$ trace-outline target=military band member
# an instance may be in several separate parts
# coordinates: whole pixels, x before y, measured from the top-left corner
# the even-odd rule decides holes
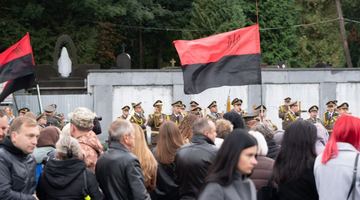
[[[163,103],[161,100],[157,100],[153,105],[154,109],[155,109],[153,114],[150,114],[148,120],[147,125],[151,127],[151,142],[154,147],[157,143],[159,131],[159,129],[161,125],[166,119],[166,114],[162,113],[162,109]]]
[[[346,114],[351,114],[349,111],[349,104],[346,102],[343,103],[337,107],[337,108],[339,115]]]
[[[318,113],[319,109],[318,106],[314,105],[312,106],[308,109],[309,115],[310,117],[307,119],[305,120],[308,121],[314,124],[317,123],[321,123],[322,125],[322,122],[320,118],[318,118]]]
[[[272,130],[275,131],[278,129],[276,125],[272,123],[272,121],[271,120],[266,118],[266,113],[267,109],[266,106],[262,105],[258,105],[260,106],[255,107],[254,110],[257,115],[258,120]]]
[[[141,106],[141,102],[137,103],[132,103],[132,106],[134,110],[134,114],[131,116],[130,121],[132,123],[138,124],[144,131],[146,128],[145,123],[146,125],[146,119],[143,113],[143,110]]]
[[[18,116],[23,116],[28,112],[30,112],[30,109],[26,107],[24,107],[18,110]]]
[[[217,122],[215,121],[222,118],[222,116],[219,112],[218,114],[217,103],[218,102],[214,101],[213,102],[212,101],[208,107],[208,109],[211,111],[209,112],[211,113],[207,114],[207,118],[213,120],[211,121]]]
[[[190,103],[190,105],[189,112],[187,113],[192,113],[194,109],[198,108],[199,106],[199,105],[196,101],[192,100]],[[203,117],[203,115],[201,111],[199,116],[198,114],[198,116]]]
[[[200,107],[195,107],[194,109],[193,107],[190,113],[199,117],[200,119],[203,115],[202,112],[202,108]]]
[[[331,133],[335,122],[339,116],[339,113],[335,110],[336,108],[337,100],[334,100],[326,102],[327,110],[324,114],[324,118],[323,120],[325,128],[327,129],[329,133]]]
[[[122,119],[127,120],[129,116],[129,113],[130,107],[126,105],[123,107],[122,108],[122,115],[119,117],[118,118]]]
[[[289,103],[289,109],[287,113],[285,114],[285,118],[282,124],[283,129],[285,130],[290,124],[298,119],[298,116],[295,114],[299,112],[299,108],[298,101],[294,101],[294,102]]]
[[[188,113],[186,111],[186,105],[184,104],[182,104],[181,108],[181,112],[184,118]]]
[[[181,108],[183,104],[181,100],[177,101],[171,104],[173,108],[172,114],[168,116],[168,119],[172,121],[178,125],[179,125],[183,118],[183,116],[181,112]]]
[[[284,100],[284,104],[279,107],[278,115],[280,119],[282,119],[284,121],[286,113],[288,112],[289,108],[289,103],[291,102],[291,98],[290,97],[286,97]]]
[[[246,113],[242,110],[241,106],[243,102],[241,99],[235,98],[231,103],[231,104],[233,107],[234,108],[230,111],[238,113],[239,115],[243,115]]]

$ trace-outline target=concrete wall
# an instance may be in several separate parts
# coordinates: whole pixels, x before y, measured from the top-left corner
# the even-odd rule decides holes
[[[360,116],[360,106],[356,104],[360,99],[360,69],[262,69],[262,85],[256,85],[229,87],[227,86],[209,89],[197,95],[185,95],[183,91],[183,79],[181,69],[174,70],[90,70],[88,76],[88,91],[93,97],[94,105],[93,109],[104,118],[102,122],[103,127],[107,127],[121,112],[120,108],[124,105],[128,105],[132,102],[142,101],[146,116],[153,111],[152,104],[155,100],[159,99],[163,100],[165,104],[164,109],[165,113],[170,113],[171,108],[170,104],[176,100],[182,100],[187,106],[191,100],[195,100],[200,103],[202,108],[206,108],[212,100],[218,101],[219,112],[225,111],[227,97],[230,93],[231,100],[236,97],[243,99],[243,108],[248,111],[252,110],[253,106],[258,105],[262,102],[268,107],[268,116],[280,127],[281,122],[277,115],[279,105],[283,103],[284,97],[289,96],[296,100],[301,101],[301,106],[303,110],[307,110],[311,105],[319,105],[321,114],[326,110],[325,103],[329,100],[337,99],[341,103],[345,101],[350,104],[350,111],[355,115]],[[302,118],[308,118],[307,113],[303,113]]]

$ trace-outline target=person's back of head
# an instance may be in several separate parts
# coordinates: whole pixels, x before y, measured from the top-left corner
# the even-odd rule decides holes
[[[111,123],[109,130],[109,143],[116,142],[123,144],[127,149],[131,150],[135,145],[135,140],[134,129],[132,125],[129,121],[121,119],[117,119]]]
[[[83,158],[83,153],[80,146],[79,142],[74,138],[70,136],[66,135],[62,135],[56,144],[56,158],[60,160],[65,160],[75,158],[82,160]]]
[[[255,138],[249,134],[245,129],[234,129],[231,134],[227,136],[217,154],[208,174],[209,174],[205,182],[215,182],[221,185],[225,186],[230,184],[235,178],[235,172],[237,171],[244,175],[251,174],[247,171],[241,171],[239,168],[239,162],[240,156],[243,150],[253,147],[257,147],[257,142]],[[255,160],[256,149],[253,156]]]
[[[233,127],[234,129],[239,128],[245,128],[245,124],[242,116],[235,112],[228,112],[224,114],[223,118],[230,121],[233,125]]]
[[[233,124],[229,121],[225,119],[218,119],[216,122],[216,127],[217,137],[224,139],[225,139],[227,135],[233,131]]]
[[[251,130],[257,131],[264,135],[265,139],[268,140],[273,139],[274,135],[274,132],[267,126],[263,123],[259,123]]]
[[[194,123],[199,117],[195,115],[191,114],[187,115],[186,115],[180,123],[179,128],[180,133],[184,139],[185,140],[191,140],[192,136],[193,136],[192,127]]]
[[[216,133],[216,128],[214,122],[209,119],[205,118],[198,118],[194,123],[192,129],[194,135],[203,135],[205,136],[214,142],[215,141]]]
[[[157,159],[159,163],[165,164],[169,164],[173,162],[174,162],[175,157],[177,149],[181,147],[184,143],[184,141],[180,133],[179,129],[175,123],[171,121],[168,121],[163,123],[160,127],[159,132],[159,137],[157,145],[155,154]]]
[[[83,107],[77,107],[73,112],[69,114],[70,122],[73,125],[80,131],[87,131],[85,132],[91,131],[94,125],[93,122],[96,115],[92,111],[87,108]]]
[[[293,122],[286,128],[281,145],[280,151],[275,161],[274,168],[274,175],[275,181],[280,182],[297,179],[301,176],[305,169],[312,167],[314,163],[316,156],[315,145],[317,137],[317,130],[315,126],[311,123],[300,119]]]
[[[337,119],[334,125],[333,131],[327,144],[324,150],[322,158],[322,163],[326,164],[329,160],[337,156],[338,155],[338,151],[337,142],[341,142],[348,143],[355,147],[358,150],[360,150],[360,118],[349,115],[343,115]]]
[[[57,127],[53,126],[49,126],[42,129],[41,129],[39,138],[38,139],[37,147],[55,147],[56,142],[59,140],[60,135],[60,131]]]
[[[256,140],[258,145],[257,151],[257,155],[264,156],[266,156],[268,152],[268,146],[266,142],[265,138],[260,132],[256,131],[249,131],[249,134],[253,136]]]

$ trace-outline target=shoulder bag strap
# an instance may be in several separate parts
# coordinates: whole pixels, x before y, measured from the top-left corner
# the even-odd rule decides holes
[[[358,163],[359,153],[357,153],[354,165],[353,172],[353,177],[351,186],[347,196],[347,198],[348,200],[350,196],[354,187],[356,182],[357,168]],[[354,195],[353,196],[354,198]]]

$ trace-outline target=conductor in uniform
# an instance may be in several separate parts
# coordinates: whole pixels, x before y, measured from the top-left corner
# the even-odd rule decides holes
[[[163,102],[161,100],[157,100],[153,105],[154,109],[154,113],[149,115],[148,121],[147,124],[150,128],[151,126],[151,142],[154,147],[157,143],[159,131],[159,129],[162,123],[165,121],[166,117],[166,116],[162,111]]]
[[[327,109],[327,110],[324,114],[324,118],[323,120],[325,128],[327,129],[329,133],[331,133],[335,122],[339,116],[339,114],[336,110],[337,102],[337,100],[331,100],[326,103]]]

